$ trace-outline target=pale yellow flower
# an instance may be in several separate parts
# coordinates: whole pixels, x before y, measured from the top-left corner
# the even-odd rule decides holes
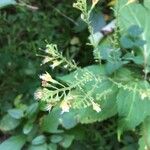
[[[43,95],[41,90],[39,88],[34,94],[34,98],[37,100],[41,99]]]
[[[147,93],[143,92],[142,94],[141,92],[141,99],[143,100],[147,97]]]
[[[138,0],[128,0],[127,4],[125,5],[128,5],[137,1]]]
[[[56,83],[56,82],[47,71],[45,74],[39,76],[39,77],[41,80],[49,82]]]
[[[53,60],[54,59],[47,56],[43,59],[42,64],[42,65],[47,63]]]
[[[52,68],[53,69],[58,66],[63,62],[61,61],[56,60],[52,62],[54,63],[51,65],[50,65]]]
[[[92,5],[95,6],[97,4],[99,0],[92,0]]]
[[[93,110],[94,110],[99,113],[101,110],[100,105],[94,102],[92,102],[92,104]]]
[[[45,108],[46,111],[51,111],[53,105],[51,104],[47,104]]]
[[[65,100],[61,102],[60,107],[62,110],[61,114],[66,113],[64,112],[69,112],[70,108],[70,105],[68,101]]]

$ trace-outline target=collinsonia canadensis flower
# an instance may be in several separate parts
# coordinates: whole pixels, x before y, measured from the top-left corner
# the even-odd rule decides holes
[[[99,113],[101,110],[100,105],[94,102],[92,102],[92,104],[93,110],[94,110]]]
[[[100,0],[92,0],[92,6],[95,6],[98,2]]]
[[[52,68],[53,69],[58,66],[62,63],[64,63],[62,61],[54,60],[52,65],[50,65]]]
[[[52,104],[47,104],[45,108],[45,110],[50,112],[53,106]]]
[[[56,83],[58,82],[54,80],[48,72],[46,72],[46,73],[39,76],[41,80],[54,83]]]
[[[34,98],[37,100],[41,99],[43,95],[42,92],[41,88],[40,90],[39,88],[34,94]]]
[[[68,101],[64,100],[63,100],[60,105],[60,107],[62,110],[61,114],[66,113],[64,112],[69,112],[70,108],[70,105]]]
[[[53,60],[54,59],[47,56],[43,59],[41,66],[42,65],[43,65]]]

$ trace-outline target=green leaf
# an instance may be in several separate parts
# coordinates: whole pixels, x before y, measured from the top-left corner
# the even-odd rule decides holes
[[[58,129],[59,123],[59,118],[61,111],[57,109],[53,109],[50,113],[43,118],[42,126],[42,130],[46,132],[52,133],[56,133]]]
[[[99,32],[106,24],[106,22],[105,22],[103,14],[99,11],[95,12],[97,11],[94,12],[94,10],[90,15],[90,22],[93,29],[93,33]]]
[[[142,35],[143,29],[141,28],[137,25],[132,25],[130,28],[129,26],[128,33],[131,37],[136,37],[140,35],[141,33]]]
[[[122,36],[120,40],[121,46],[124,48],[128,49],[133,47],[134,45],[134,43],[130,38],[126,36]]]
[[[28,134],[27,135],[27,140],[30,141],[31,141],[36,137],[39,130],[39,125],[35,123],[34,122],[32,130],[29,132],[30,126],[29,129],[26,129],[22,128],[26,131],[22,131],[25,132],[24,134],[28,132],[30,133]]]
[[[119,124],[119,131],[118,129],[119,134],[121,134],[123,130],[133,129],[138,125],[143,122],[146,117],[150,114],[150,102],[148,98],[142,98],[142,93],[147,91],[145,90],[149,88],[150,88],[150,84],[145,81],[141,81],[137,82],[131,82],[125,85],[124,84],[124,88],[121,88],[118,94],[117,99],[117,104],[119,116],[122,117]]]
[[[111,45],[109,40],[108,39],[107,37],[106,39],[102,40],[98,46],[94,51],[94,55],[96,59],[100,59],[109,60],[111,51],[112,51],[112,45]]]
[[[30,150],[47,150],[48,149],[48,145],[47,144],[44,144],[40,145],[32,145],[27,149]]]
[[[0,3],[0,8],[4,7],[8,5],[12,5],[16,4],[16,1],[14,0],[1,0]]]
[[[56,144],[50,143],[48,146],[48,150],[57,150],[57,145]]]
[[[6,140],[2,143],[0,145],[0,150],[21,150],[26,141],[26,137],[22,135],[17,135],[19,136],[13,136]]]
[[[124,82],[128,82],[134,79],[133,72],[130,72],[132,71],[127,68],[122,68],[118,70],[115,72],[115,75],[113,79],[116,80],[120,80]]]
[[[38,103],[33,103],[32,105],[27,108],[26,113],[26,114],[28,118],[32,118],[38,111],[39,105]]]
[[[63,140],[60,144],[63,148],[69,148],[71,145],[74,139],[74,136],[72,135],[64,135],[64,139]]]
[[[32,145],[40,145],[44,143],[45,143],[46,139],[47,138],[43,135],[40,135],[36,137],[32,140]]]
[[[33,123],[29,121],[29,122],[26,123],[23,128],[23,133],[25,134],[29,134],[33,128]]]
[[[124,62],[122,61],[117,61],[115,62],[107,62],[106,65],[106,72],[109,74],[111,74],[123,66]]]
[[[146,43],[146,41],[140,39],[136,39],[134,42],[134,45],[137,47],[143,47]]]
[[[59,120],[60,120],[60,122],[65,129],[70,129],[76,126],[78,122],[77,123],[77,118],[76,118],[74,113],[72,112],[68,112],[70,113],[66,113],[62,114]]]
[[[20,109],[9,109],[8,112],[8,114],[12,117],[16,119],[20,119],[24,117],[24,111]]]
[[[133,61],[134,63],[140,65],[138,64],[143,64],[144,62],[143,57],[141,55],[137,56],[133,56],[135,55],[131,53],[127,53],[127,54],[123,56],[123,60],[124,59],[128,61]]]
[[[63,139],[62,135],[52,135],[51,138],[51,142],[54,143],[58,143],[62,141]]]
[[[82,77],[82,76],[87,70],[91,72],[92,74],[99,75],[99,76],[102,75],[106,75],[105,68],[105,67],[101,65],[102,66],[98,65],[93,65],[86,67],[82,69],[79,69],[67,75],[63,76],[59,76],[56,78],[60,79],[60,80],[65,82],[69,84],[72,84],[72,81],[77,82],[77,80],[75,76],[77,74]]]
[[[78,87],[75,92],[75,89],[71,94],[75,94],[73,92],[78,95],[83,96],[82,98],[77,97],[74,103],[75,107],[74,110],[70,110],[69,114],[70,113],[73,113],[75,117],[73,118],[76,119],[82,123],[91,123],[97,121],[102,121],[110,117],[111,117],[117,113],[116,104],[116,93],[117,89],[107,78],[105,79],[102,78],[105,77],[106,72],[104,66],[92,65],[93,66],[86,67],[83,69],[82,70],[80,69],[68,75],[61,77],[63,78],[58,78],[65,82],[72,85],[73,84],[75,84],[83,79],[83,77],[87,72],[96,77],[98,77],[103,80],[98,81],[94,78],[88,81],[82,85],[81,86],[85,93],[88,93],[95,87],[93,91],[91,93],[91,97],[92,97],[94,102],[98,103],[100,106],[102,111],[101,112],[97,112],[94,110],[93,110],[92,106],[87,106],[87,105],[83,107],[83,97],[85,96]],[[69,122],[66,124],[70,125]],[[91,104],[89,101],[89,105]]]
[[[105,99],[101,101],[100,105],[101,109],[101,112],[98,113],[95,111],[90,107],[80,110],[77,110],[77,111],[79,122],[86,124],[88,123],[92,123],[98,121],[99,121],[99,122],[107,119],[113,116],[117,113],[116,100],[116,95],[114,91],[114,94],[113,94],[109,96]]]
[[[139,150],[141,150],[150,149],[150,117],[147,117],[144,122],[142,126],[142,132],[141,130],[142,136],[139,141]]]
[[[118,18],[118,24],[121,30],[121,34],[125,34],[128,29],[132,26],[135,25],[139,27],[143,30],[143,32],[140,36],[140,38],[144,41],[146,41],[146,44],[140,48],[143,53],[142,55],[144,59],[145,63],[145,65],[150,65],[150,37],[149,33],[150,29],[150,19],[146,19],[149,18],[150,10],[149,4],[148,0],[144,0],[144,4],[146,7],[146,8],[142,5],[137,3],[133,3],[126,5],[128,1],[129,0],[122,0],[117,2],[116,12],[120,14],[118,16],[116,13],[116,15]],[[133,33],[135,34],[140,33],[140,31]]]
[[[0,130],[5,131],[9,131],[15,129],[21,122],[21,120],[17,119],[14,118],[7,114],[7,115],[4,116],[0,122]]]

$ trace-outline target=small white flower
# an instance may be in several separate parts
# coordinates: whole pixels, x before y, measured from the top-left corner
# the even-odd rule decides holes
[[[47,104],[45,108],[46,111],[51,111],[52,107],[52,105],[51,104]]]
[[[60,107],[62,109],[61,114],[66,113],[64,112],[69,112],[70,108],[70,104],[65,100],[61,102]]]
[[[68,101],[71,100],[72,100],[76,97],[74,95],[68,94],[66,98]]]
[[[94,110],[99,113],[101,110],[100,105],[96,103],[92,102],[93,110]]]
[[[47,71],[45,74],[39,76],[39,77],[41,80],[49,82],[56,83],[56,82]]]
[[[41,90],[39,88],[34,94],[34,98],[37,100],[41,99],[43,95]]]
[[[147,94],[145,93],[141,93],[141,97],[143,101],[147,96]]]
[[[47,63],[53,60],[53,59],[49,57],[45,57],[42,62],[42,65]]]
[[[69,67],[68,66],[67,64],[65,65],[64,66],[65,69]]]
[[[148,150],[148,147],[146,146],[145,145],[144,150]]]
[[[54,63],[51,65],[50,65],[52,69],[53,69],[58,66],[63,62],[61,61],[56,60],[52,62]]]

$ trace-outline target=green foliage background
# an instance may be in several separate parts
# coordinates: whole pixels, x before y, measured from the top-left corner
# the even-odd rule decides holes
[[[137,2],[126,7],[127,0],[118,1],[113,12],[108,6],[106,1],[102,1],[93,11],[94,5],[90,8],[91,3],[86,4],[86,0],[79,0],[73,5],[82,12],[82,18],[87,24],[80,20],[80,13],[72,7],[74,1],[60,0],[54,0],[45,2],[32,0],[12,6],[7,7],[0,10],[0,44],[1,46],[0,53],[0,149],[8,150],[12,149],[19,150],[55,150],[59,149],[80,150],[114,150],[118,149],[125,150],[139,149],[142,150],[149,149],[149,132],[150,128],[149,115],[149,87],[149,74],[150,70],[149,61],[149,45],[150,37],[148,33],[149,29],[149,21],[143,21],[143,16],[149,18],[149,4],[148,0],[144,0],[144,5],[148,5],[147,9]],[[48,43],[56,43],[60,53],[67,58],[61,65],[68,59],[74,59],[77,65],[85,68],[74,68],[76,71],[69,72],[72,68],[66,69],[58,68],[54,71],[48,63],[41,66],[44,55],[44,50],[47,44],[47,55],[51,56],[53,51],[58,49],[55,45]],[[112,11],[118,19],[116,32],[105,38],[98,44],[94,43],[93,47],[88,45],[89,42],[87,38],[90,33],[92,35],[100,30],[97,26],[105,27],[106,22],[99,10],[103,13],[107,12],[109,16],[109,21],[113,19]],[[76,96],[69,113],[62,113],[61,106],[62,97],[67,99],[68,94]],[[41,84],[39,80],[39,75],[43,74],[46,70],[57,80],[53,80],[52,84],[48,84],[49,88],[41,88]],[[35,93],[39,95],[38,91],[45,93],[40,98],[40,102],[35,101]],[[94,63],[93,52],[94,48],[94,56],[98,60]],[[7,5],[10,1],[4,0]],[[32,6],[38,6],[37,10]],[[51,111],[51,104],[54,108]],[[140,10],[141,14],[136,13]],[[123,132],[129,130],[130,132]],[[99,114],[100,108],[102,109]],[[15,2],[11,1],[11,4]]]

